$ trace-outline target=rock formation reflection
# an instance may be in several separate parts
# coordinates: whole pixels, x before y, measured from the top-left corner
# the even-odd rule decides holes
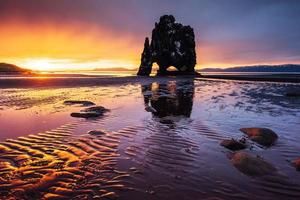
[[[191,81],[178,82],[174,81],[170,81],[166,83],[159,83],[155,82],[149,85],[142,85],[142,91],[144,98],[145,107],[146,111],[151,112],[154,117],[163,118],[169,116],[177,116],[190,117],[192,111],[194,94],[194,83],[191,79]]]

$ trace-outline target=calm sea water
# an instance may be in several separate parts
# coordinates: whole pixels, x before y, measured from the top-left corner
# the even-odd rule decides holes
[[[299,84],[211,80],[184,78],[162,78],[152,77],[148,78],[124,77],[84,77],[39,78],[3,78],[0,82],[0,141],[0,197],[5,198],[48,199],[52,198],[85,199],[103,199],[107,198],[130,199],[268,199],[300,199],[300,174],[290,163],[300,156],[300,98],[285,97],[286,92],[299,91]],[[244,127],[265,127],[274,130],[279,136],[277,143],[268,149],[249,141],[249,147],[245,151],[262,157],[277,169],[277,173],[269,177],[251,177],[238,171],[231,163],[229,158],[234,153],[218,145],[224,139],[245,137],[239,130]],[[79,105],[70,106],[62,104],[66,100],[88,100],[111,110],[104,117],[89,119],[71,118],[70,113],[85,109]],[[98,129],[105,131],[105,135],[88,135],[88,131]]]

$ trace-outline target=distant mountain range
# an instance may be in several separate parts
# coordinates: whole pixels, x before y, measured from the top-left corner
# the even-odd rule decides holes
[[[198,70],[201,72],[300,72],[300,65],[292,64],[285,64],[283,65],[265,65],[247,66],[242,66],[227,68],[205,68]]]
[[[33,73],[32,70],[22,68],[12,64],[4,63],[0,63],[0,74],[31,74]]]
[[[300,74],[300,65],[294,64],[286,64],[282,65],[266,65],[246,66],[242,66],[227,68],[205,68],[197,70],[197,71],[204,72],[286,72],[284,73],[293,72],[299,72]],[[0,63],[0,74],[33,74],[35,73],[31,70],[22,68],[16,65],[7,63]],[[137,71],[137,69],[117,68],[96,68],[91,71]]]

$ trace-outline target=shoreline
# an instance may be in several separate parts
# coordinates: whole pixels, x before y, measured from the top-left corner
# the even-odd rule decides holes
[[[221,80],[252,81],[267,82],[290,83],[300,83],[300,76],[297,74],[282,74],[260,75],[218,75],[202,74],[199,76],[149,76],[123,75],[125,76],[103,75],[93,75],[75,74],[77,75],[66,74],[52,75],[50,76],[43,74],[37,76],[27,75],[5,76],[0,76],[0,88],[21,88],[44,87],[63,87],[86,86],[115,85],[127,84],[132,83],[142,83],[152,82],[158,80],[182,80],[187,79],[208,80],[212,79]]]
[[[201,78],[210,79],[217,79],[230,80],[249,81],[271,82],[290,83],[300,83],[300,77],[299,75],[289,74],[273,74],[271,75],[201,75]]]

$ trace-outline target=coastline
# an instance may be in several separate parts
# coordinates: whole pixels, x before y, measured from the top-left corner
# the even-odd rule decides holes
[[[132,83],[149,82],[163,79],[169,81],[167,80],[186,79],[194,79],[209,80],[213,79],[224,80],[251,81],[267,82],[290,83],[300,83],[300,74],[203,74],[203,73],[199,76],[156,76],[156,75],[147,77],[143,76],[138,76],[130,74],[117,74],[119,75],[111,74],[92,74],[94,75],[86,74],[53,74],[19,75],[9,75],[9,76],[0,74],[0,88],[21,88],[28,87],[26,88],[39,87],[62,87],[85,86],[110,85],[119,85]]]
[[[298,74],[270,74],[266,75],[266,74],[259,75],[255,74],[251,75],[231,75],[233,74],[228,75],[224,74],[220,75],[215,74],[213,75],[208,75],[210,74],[204,75],[202,73],[201,78],[208,79],[219,79],[232,80],[251,81],[269,82],[273,82],[292,83],[300,83],[300,75]]]

